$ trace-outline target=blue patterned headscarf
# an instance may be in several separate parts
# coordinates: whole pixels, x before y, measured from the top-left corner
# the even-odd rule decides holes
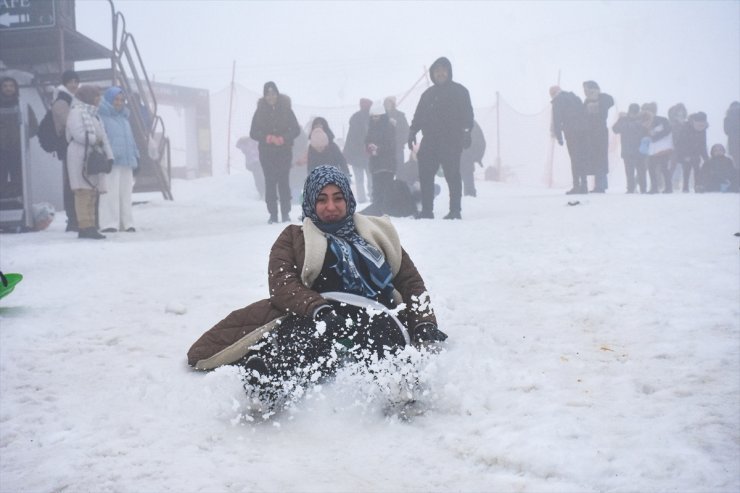
[[[382,251],[370,244],[357,233],[353,218],[356,208],[356,202],[346,175],[337,168],[329,165],[322,165],[313,169],[306,178],[303,193],[303,216],[310,219],[326,236],[331,250],[337,258],[337,263],[332,267],[341,278],[345,291],[375,299],[380,293],[391,301],[393,288],[391,271]],[[347,206],[347,214],[345,218],[335,223],[325,223],[320,220],[316,212],[316,202],[321,191],[329,184],[335,184],[343,193]],[[356,267],[361,260],[367,268],[369,279]]]

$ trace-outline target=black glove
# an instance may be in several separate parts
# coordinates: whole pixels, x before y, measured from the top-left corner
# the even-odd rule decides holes
[[[441,342],[447,339],[448,337],[445,333],[440,330],[433,323],[419,323],[412,331],[411,338],[414,343],[429,342]]]
[[[339,315],[337,313],[332,307],[327,305],[327,306],[322,307],[315,313],[314,320],[317,322],[325,322],[325,335],[333,338],[337,337],[343,333],[346,326],[346,320]]]
[[[472,143],[471,133],[469,130],[465,130],[463,134],[463,148],[466,149],[470,148],[470,147]]]
[[[416,144],[416,133],[414,132],[410,132],[408,140],[408,146],[409,150],[413,151]]]

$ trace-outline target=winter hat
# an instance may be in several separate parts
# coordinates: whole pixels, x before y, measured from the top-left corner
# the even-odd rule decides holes
[[[103,97],[107,102],[112,104],[117,95],[123,92],[123,89],[117,86],[113,86],[108,89],[105,92]]]
[[[361,98],[359,102],[359,104],[361,109],[366,111],[370,108],[372,104],[372,100],[365,98]]]
[[[304,185],[302,210],[304,218],[309,218],[316,224],[321,222],[316,213],[316,202],[321,191],[324,187],[330,184],[335,184],[342,192],[347,204],[347,214],[350,218],[354,213],[356,209],[356,201],[353,195],[348,178],[344,173],[334,166],[330,165],[320,165],[309,172]]]
[[[561,92],[561,88],[559,86],[555,85],[549,88],[549,94],[551,98],[553,98],[558,94]]]
[[[315,128],[311,133],[309,139],[311,147],[320,152],[324,150],[328,146],[329,142],[328,136],[325,131],[321,128]]]
[[[380,116],[384,114],[385,114],[385,109],[383,105],[380,101],[376,101],[372,103],[372,105],[369,111],[371,116]]]
[[[271,81],[269,81],[264,84],[263,91],[263,95],[266,95],[269,89],[275,90],[274,91],[278,94],[280,93],[279,92],[275,82]]]
[[[394,110],[397,106],[397,100],[395,96],[389,96],[384,99],[384,103],[383,101],[385,107],[389,107]]]
[[[637,103],[633,103],[629,105],[628,110],[628,114],[632,115],[636,115],[639,113],[640,109],[639,105]]]
[[[593,89],[600,90],[600,88],[598,84],[594,81],[592,80],[588,80],[590,81],[585,81],[583,84],[584,89]]]
[[[95,99],[100,96],[100,91],[98,87],[91,85],[86,85],[80,87],[75,95],[76,98],[86,104],[91,105],[95,105]]]
[[[72,70],[67,70],[62,73],[62,84],[65,85],[69,82],[73,80],[77,80],[79,82],[80,79],[78,73]]]

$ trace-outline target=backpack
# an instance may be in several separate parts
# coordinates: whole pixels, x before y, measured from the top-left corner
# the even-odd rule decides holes
[[[41,146],[43,150],[49,153],[54,153],[61,154],[66,148],[66,140],[64,135],[59,136],[56,131],[51,107],[46,113],[39,125],[37,135]],[[60,91],[55,102],[60,99],[64,100],[69,104],[72,99],[70,95]]]

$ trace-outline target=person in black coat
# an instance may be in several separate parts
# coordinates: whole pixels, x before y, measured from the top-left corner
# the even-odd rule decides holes
[[[268,223],[277,223],[278,203],[279,198],[283,222],[290,222],[291,197],[289,177],[292,160],[292,147],[294,139],[298,136],[301,130],[295,115],[292,110],[290,98],[285,95],[280,94],[275,83],[271,81],[264,84],[263,97],[259,99],[251,124],[250,137],[258,142],[259,157],[265,178],[265,199],[268,211],[270,215]]]
[[[608,156],[609,136],[606,122],[609,110],[614,104],[613,97],[600,91],[599,85],[594,81],[587,81],[582,84],[585,95],[584,105],[585,115],[585,158],[589,173],[595,176],[593,193],[604,193],[608,187],[607,177],[608,173]]]
[[[359,102],[360,110],[353,114],[349,121],[349,126],[343,151],[345,158],[352,167],[355,180],[355,188],[357,192],[357,200],[361,203],[366,201],[367,197],[365,183],[365,175],[368,175],[367,193],[371,191],[372,185],[368,170],[368,156],[365,147],[365,139],[367,135],[369,120],[369,111],[372,101],[366,98],[361,98]]]
[[[573,187],[565,194],[588,194],[587,183],[587,173],[584,148],[585,140],[585,112],[581,99],[571,91],[564,91],[558,86],[552,86],[549,90],[552,107],[552,124],[551,133],[561,147],[566,142],[571,164]]]
[[[463,149],[471,145],[471,133],[474,123],[474,116],[469,92],[464,86],[454,81],[451,64],[447,58],[441,57],[432,64],[429,71],[430,77],[434,85],[425,90],[419,101],[410,127],[408,143],[409,149],[413,150],[417,133],[421,130],[423,134],[418,153],[419,170],[422,199],[422,208],[419,218],[433,218],[434,179],[441,164],[448,185],[450,201],[449,212],[444,219],[461,219],[462,182],[460,168],[460,157]]]
[[[339,169],[347,176],[351,176],[349,170],[346,159],[337,145],[334,141],[335,137],[326,119],[322,117],[316,117],[313,121],[311,127],[311,133],[309,137],[309,145],[307,153],[307,171],[309,172],[319,166],[324,164],[331,165]]]
[[[379,101],[373,104],[370,110],[370,118],[366,140],[366,147],[369,158],[369,168],[373,181],[372,205],[362,212],[373,215],[389,214],[392,197],[393,185],[397,166],[396,157],[396,145],[395,128],[391,123],[385,110]]]
[[[405,162],[404,154],[405,144],[407,140],[410,126],[404,113],[397,109],[397,101],[395,96],[389,96],[385,98],[383,103],[385,110],[390,122],[394,127],[396,139],[396,163],[399,165]]]
[[[634,193],[638,184],[641,193],[646,193],[646,167],[645,156],[640,153],[640,145],[642,138],[647,135],[647,131],[641,122],[640,109],[639,104],[631,103],[627,113],[620,113],[618,121],[612,127],[613,132],[620,135],[621,145],[621,156],[624,162],[627,181],[627,193]]]
[[[707,116],[703,111],[689,115],[687,122],[680,127],[678,138],[674,138],[674,161],[682,166],[683,180],[683,192],[688,192],[690,179],[692,171],[694,172],[694,188],[696,191],[696,184],[701,162],[705,162],[709,159],[707,151],[706,134],[706,130],[708,127]]]

